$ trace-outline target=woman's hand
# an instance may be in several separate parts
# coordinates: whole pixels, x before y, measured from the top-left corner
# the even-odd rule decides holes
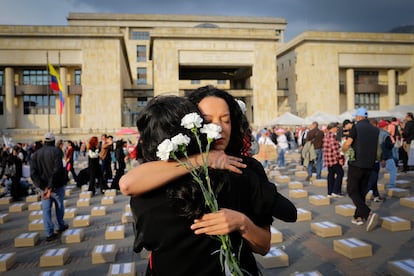
[[[222,209],[217,212],[205,214],[199,219],[194,220],[194,224],[191,227],[195,234],[220,235],[224,235],[234,231],[240,231],[241,226],[243,221],[244,214],[233,210],[227,209]]]
[[[236,173],[240,174],[243,172],[239,169],[246,168],[247,165],[243,163],[243,159],[236,157],[228,155],[223,151],[216,150],[212,150],[209,152],[208,165],[209,167],[215,169],[227,170]]]

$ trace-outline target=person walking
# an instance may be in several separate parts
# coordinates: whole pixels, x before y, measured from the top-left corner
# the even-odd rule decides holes
[[[394,145],[392,141],[392,137],[388,131],[389,122],[382,120],[377,124],[380,129],[379,138],[379,144],[381,147],[381,159],[382,167],[385,167],[390,175],[389,183],[388,188],[396,188],[397,168],[393,156],[393,149]]]
[[[69,139],[66,143],[67,147],[66,148],[65,155],[64,159],[66,163],[66,169],[68,174],[70,172],[75,183],[79,180],[77,180],[77,175],[74,168],[74,157],[75,147],[74,143],[70,140]],[[67,179],[69,179],[69,176],[67,176]]]
[[[414,117],[412,112],[408,112],[406,115],[404,125],[403,132],[402,137],[403,135],[403,150],[399,152],[402,154],[401,158],[403,162],[403,172],[407,172],[409,168],[408,163],[408,155],[410,151],[410,145],[412,141],[413,139],[414,141]]]
[[[357,225],[363,225],[366,221],[366,231],[372,231],[376,226],[378,222],[378,215],[367,206],[365,199],[368,189],[368,181],[376,158],[378,141],[379,129],[371,124],[368,120],[368,112],[365,108],[361,107],[354,114],[356,123],[352,128],[348,137],[342,148],[343,152],[346,152],[351,146],[355,153],[355,159],[348,161],[348,175],[347,192],[356,207],[355,213],[351,222]]]
[[[94,196],[96,192],[96,179],[98,182],[98,186],[101,187],[101,192],[104,193],[102,187],[102,176],[101,169],[99,161],[98,136],[94,136],[90,138],[87,148],[88,161],[88,165],[89,183],[88,191],[91,191]]]
[[[321,179],[321,175],[323,163],[323,157],[322,159],[323,154],[322,151],[324,132],[320,130],[318,126],[318,122],[314,121],[311,125],[310,130],[307,135],[306,140],[307,142],[311,142],[313,146],[316,156],[316,158],[310,160],[307,170],[308,170],[308,176],[307,180],[311,179],[312,175],[313,167],[314,164],[316,167],[316,179]]]
[[[289,148],[289,143],[286,135],[285,134],[283,129],[281,128],[280,128],[276,130],[277,138],[277,145],[278,157],[277,159],[279,168],[285,167],[285,154],[286,152]]]
[[[46,233],[46,240],[51,241],[56,239],[58,235],[55,232],[55,225],[52,219],[52,204],[55,208],[56,222],[58,227],[57,232],[62,232],[69,228],[68,227],[64,220],[64,199],[65,193],[66,175],[62,160],[62,154],[61,150],[55,146],[55,137],[53,133],[47,132],[44,137],[44,145],[32,155],[30,162],[30,172],[31,178],[35,186],[41,190],[42,202],[43,223]]]

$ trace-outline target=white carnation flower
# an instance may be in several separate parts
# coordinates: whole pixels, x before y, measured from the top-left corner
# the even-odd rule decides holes
[[[200,130],[200,132],[206,134],[208,139],[212,139],[216,140],[220,138],[221,138],[221,132],[222,130],[220,126],[216,124],[211,123],[209,124],[205,124]]]
[[[178,147],[178,146],[183,145],[188,146],[189,142],[190,144],[190,138],[186,135],[182,135],[184,134],[180,133],[178,134],[172,138],[171,137],[171,142]]]
[[[163,142],[158,145],[157,150],[156,156],[161,160],[166,161],[169,159],[170,155],[171,152],[176,150],[176,145],[173,144],[170,139],[165,139]]]
[[[181,122],[181,126],[185,127],[187,129],[191,129],[195,127],[198,128],[200,128],[202,124],[203,120],[198,113],[194,112],[192,113],[187,114],[182,118]]]

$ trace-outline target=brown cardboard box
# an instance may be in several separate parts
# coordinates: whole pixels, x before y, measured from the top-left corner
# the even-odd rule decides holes
[[[297,181],[290,181],[288,185],[289,189],[303,189],[303,184],[301,182]]]
[[[290,275],[292,276],[324,276],[318,271],[308,271],[306,272],[294,272],[294,273]]]
[[[393,261],[388,262],[388,270],[390,273],[390,275],[401,276],[410,276],[414,275],[414,259],[410,258],[409,259],[405,259],[401,260]]]
[[[60,266],[64,265],[67,260],[69,257],[69,252],[68,248],[60,248],[56,249],[48,249],[40,258],[40,267]]]
[[[317,187],[327,187],[327,180],[325,179],[314,179],[313,181],[312,179],[312,184]]]
[[[124,239],[125,237],[125,226],[123,225],[120,225],[116,226],[109,226],[106,228],[105,235],[105,240],[120,239]]]
[[[0,224],[4,224],[6,222],[10,220],[10,215],[7,213],[4,213],[0,214]]]
[[[358,239],[354,238],[350,238],[346,239],[334,240],[334,251],[349,258],[350,259],[360,258],[372,256],[372,246]]]
[[[103,263],[114,262],[117,253],[117,249],[115,244],[107,244],[105,245],[96,245],[93,250],[92,255],[92,264],[99,264]]]
[[[317,235],[321,237],[327,237],[342,236],[342,227],[334,223],[328,221],[324,221],[322,222],[311,223],[311,231]]]
[[[404,180],[400,179],[395,181],[396,187],[401,188],[409,188],[407,189],[411,188],[411,182],[407,180]]]
[[[304,180],[306,179],[308,175],[306,171],[296,171],[295,174],[294,173],[296,179],[299,180]]]
[[[31,211],[29,215],[29,221],[32,221],[38,219],[42,219],[43,215],[43,211],[42,210],[39,210],[35,211]]]
[[[411,208],[414,208],[414,197],[402,197],[404,198],[400,198],[400,205],[403,206]]]
[[[300,189],[292,189],[294,190],[289,190],[289,197],[292,198],[304,198],[308,196],[308,192],[306,190]]]
[[[344,204],[342,205],[337,205],[335,206],[335,210],[336,214],[337,214],[348,217],[354,215],[356,208],[354,205],[350,204]]]
[[[79,227],[86,227],[90,225],[90,215],[78,215],[80,216],[76,216],[73,220],[73,226],[74,228]]]
[[[131,212],[131,209],[130,204],[126,204],[125,207],[124,211],[125,209],[125,212]]]
[[[275,181],[279,184],[286,184],[290,182],[291,180],[289,176],[281,175],[280,176],[276,176],[275,179]]]
[[[77,214],[77,208],[71,207],[73,208],[66,208],[65,211],[64,218],[66,219],[70,218],[74,218]]]
[[[31,221],[28,226],[29,231],[37,231],[44,230],[44,228],[43,219],[36,219],[32,221]]]
[[[117,190],[115,189],[107,189],[109,190],[105,190],[104,196],[111,196],[115,197],[117,194]]]
[[[14,265],[16,258],[16,253],[14,252],[10,253],[0,253],[0,272],[2,272],[7,271],[10,267]]]
[[[25,203],[15,203],[9,206],[9,211],[10,213],[17,212],[21,212],[25,210],[27,210],[27,204]]]
[[[30,195],[26,197],[25,202],[28,203],[36,202],[40,201],[40,195],[36,194],[34,195]]]
[[[82,185],[81,188],[82,193],[83,192],[88,191],[89,187],[89,185]]]
[[[86,199],[90,199],[92,196],[92,191],[84,191],[80,193],[79,196],[80,199],[84,198]]]
[[[69,197],[71,194],[73,188],[67,187],[65,189],[65,197]]]
[[[389,180],[390,178],[390,174],[388,173],[384,173],[383,175],[383,179]]]
[[[60,269],[62,270],[47,271],[41,272],[39,276],[67,276],[69,275],[67,269]]]
[[[104,205],[113,205],[115,202],[115,197],[113,196],[104,196],[101,200],[101,204]]]
[[[271,233],[271,244],[277,243],[281,243],[283,240],[283,234],[278,230],[272,226],[271,227],[270,229]]]
[[[73,228],[75,229],[69,229],[65,231],[62,235],[61,240],[62,238],[62,243],[68,243],[66,244],[73,243],[80,243],[83,239],[84,235],[84,231],[83,229],[79,229]]]
[[[301,208],[297,208],[297,222],[304,221],[308,221],[312,219],[312,217],[311,212]]]
[[[309,201],[312,205],[319,206],[326,205],[330,205],[330,200],[327,196],[321,195],[311,195],[313,196],[309,196]]]
[[[381,183],[378,183],[377,185],[378,191],[382,192],[385,191],[385,184]]]
[[[398,231],[402,231],[411,230],[411,222],[405,219],[395,216],[390,216],[388,217],[382,217],[382,225],[381,223],[382,228],[384,228],[393,232]]]
[[[1,198],[0,199],[0,205],[6,205],[11,203],[12,201],[12,197],[3,197]]]
[[[94,206],[91,210],[91,216],[105,216],[106,214],[106,206]]]
[[[262,256],[258,254],[254,254],[256,258],[257,261],[261,264],[263,268],[267,269],[269,268],[284,267],[289,266],[289,259],[287,254],[280,249],[279,249],[275,247],[271,247],[268,253],[264,256]]]
[[[90,205],[90,198],[80,198],[77,202],[77,207],[89,207]]]
[[[400,197],[398,198],[404,197],[408,197],[409,195],[409,191],[408,189],[396,188],[390,188],[388,191],[388,196],[393,197]]]
[[[129,263],[127,263],[111,264],[109,269],[108,272],[108,276],[135,276],[135,263],[133,262]]]
[[[34,202],[28,205],[28,210],[31,211],[42,210],[42,202],[38,201],[40,202]]]
[[[122,214],[121,221],[121,222],[125,224],[127,223],[134,222],[133,216],[131,212],[125,212]]]
[[[17,247],[30,247],[34,246],[38,243],[40,236],[41,235],[37,232],[32,232],[28,233],[23,233],[16,237],[14,241],[14,246]]]

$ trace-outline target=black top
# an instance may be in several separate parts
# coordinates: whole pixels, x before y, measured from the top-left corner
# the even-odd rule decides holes
[[[132,197],[130,202],[135,221],[135,232],[134,251],[138,252],[145,248],[152,252],[152,275],[224,275],[221,268],[218,252],[221,243],[213,237],[205,235],[195,235],[190,227],[194,220],[179,215],[181,211],[173,204],[173,200],[168,197],[166,190],[171,185],[178,185],[185,182],[191,176],[187,175],[168,185],[139,197]],[[221,180],[225,179],[225,183],[218,195],[219,206],[239,211],[245,214],[258,226],[271,225],[273,220],[271,213],[276,196],[274,185],[262,179],[265,174],[263,169],[254,158],[245,157],[247,167],[240,176],[226,171],[217,171],[220,175]],[[258,269],[253,254],[245,242],[241,248],[240,260],[241,268],[247,271],[252,275],[258,275]],[[231,236],[233,249],[236,253],[242,240],[238,232],[232,232]],[[252,168],[260,169],[263,173],[255,173]]]
[[[409,145],[411,142],[414,138],[414,120],[411,120],[406,122],[403,132],[403,137]]]
[[[367,119],[363,119],[358,122],[351,128],[349,137],[353,139],[352,145],[351,145],[355,152],[355,160],[349,161],[349,165],[361,168],[373,169],[372,168],[376,159],[378,141],[379,129],[371,124]]]

